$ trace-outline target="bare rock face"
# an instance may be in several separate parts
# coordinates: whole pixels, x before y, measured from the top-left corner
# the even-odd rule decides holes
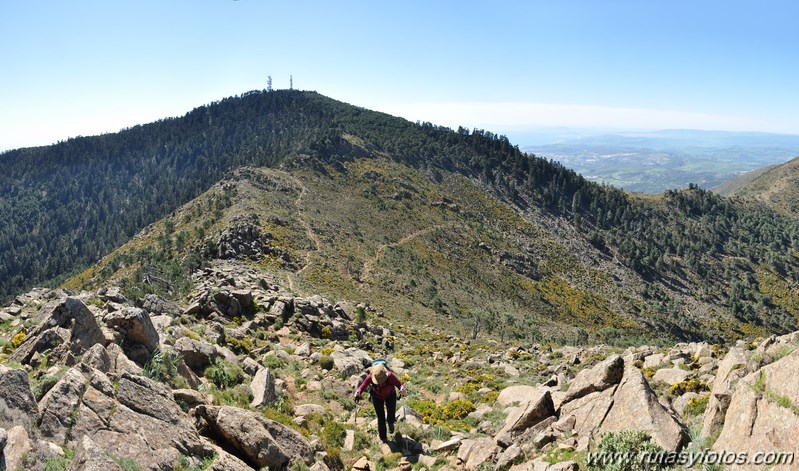
[[[210,366],[219,355],[213,345],[186,337],[182,337],[176,341],[174,347],[185,363],[190,368],[195,371],[201,371],[208,366]]]
[[[28,375],[25,370],[13,369],[0,365],[0,424],[7,426],[15,425],[29,427],[31,421],[36,422],[38,418],[38,406],[30,386]]]
[[[57,361],[69,353],[76,356],[81,354],[97,343],[105,344],[105,337],[93,314],[80,299],[67,297],[56,304],[49,315],[44,318],[37,327],[33,329],[26,339],[12,355],[10,359],[27,365],[35,353],[43,351],[50,348],[54,349],[50,356],[52,361]]]
[[[253,394],[253,399],[249,407],[254,408],[277,402],[277,395],[275,385],[275,380],[274,375],[270,372],[269,368],[260,368],[250,384],[250,388]]]
[[[110,313],[105,317],[105,322],[108,327],[114,329],[122,334],[122,338],[129,342],[140,344],[145,346],[149,352],[155,351],[159,345],[159,336],[152,322],[148,313],[144,309],[132,307],[126,307],[118,311]]]
[[[4,469],[11,470],[24,469],[23,464],[26,457],[32,449],[32,445],[28,434],[24,427],[20,426],[14,426],[7,431],[7,443],[0,455],[0,463],[5,465]],[[2,462],[3,458],[5,462]]]
[[[97,446],[92,439],[87,436],[83,436],[81,440],[78,441],[78,445],[75,456],[67,471],[122,471],[122,468],[112,459],[107,454],[104,450]]]
[[[124,373],[120,379],[117,392],[102,372],[89,371],[84,375],[89,377],[89,384],[82,396],[72,433],[78,442],[86,435],[101,449],[113,457],[133,460],[143,469],[170,469],[181,455],[198,457],[212,454],[214,450],[196,431],[192,422],[173,400],[171,391],[163,385],[143,377]]]
[[[119,385],[117,393],[117,398],[120,403],[139,413],[168,423],[177,424],[181,419],[182,411],[174,400],[171,390],[163,384],[142,376],[133,375],[125,373],[119,380]]]
[[[372,359],[369,354],[364,351],[356,349],[348,349],[345,351],[333,351],[330,356],[333,358],[335,367],[340,373],[342,378],[346,379],[353,375],[360,373],[367,367],[371,365]]]
[[[664,368],[657,370],[652,378],[653,382],[662,384],[670,387],[674,385],[687,380],[691,376],[691,372],[675,367],[673,368]]]
[[[471,439],[463,440],[459,448],[457,456],[464,469],[475,469],[490,459],[497,447],[494,441],[490,438],[479,438],[477,439]]]
[[[514,403],[526,404],[540,396],[540,388],[535,386],[521,385],[513,385],[503,389],[496,400],[497,404],[504,406],[508,406]]]
[[[154,294],[147,294],[141,301],[140,307],[146,311],[154,314],[176,316],[180,314],[180,309],[177,305]]]
[[[622,357],[618,355],[612,355],[600,363],[590,369],[581,371],[572,382],[562,402],[565,403],[584,396],[593,392],[602,391],[620,382],[624,373],[624,361]]]
[[[799,455],[799,405],[799,349],[791,354],[747,376],[739,381],[732,396],[721,433],[713,446],[714,450],[733,450],[752,454],[762,451],[774,451],[792,453]],[[796,469],[788,466],[778,466],[772,469]]]
[[[309,464],[313,461],[314,454],[313,450],[304,437],[292,429],[271,420],[267,419],[256,413],[233,407],[223,406],[199,406],[194,410],[199,429],[204,433],[226,444],[237,451],[237,455],[256,468],[268,467],[272,469],[278,469],[294,461],[299,461]]]
[[[131,360],[127,356],[119,345],[113,343],[108,345],[106,349],[109,356],[110,364],[110,372],[119,375],[124,373],[137,374],[141,374],[142,368],[137,365]]]
[[[702,436],[711,437],[723,425],[725,415],[729,406],[735,384],[744,374],[744,368],[747,362],[743,349],[739,347],[732,347],[719,365],[718,370],[712,386],[710,396],[703,420]]]
[[[603,421],[613,404],[613,397],[616,391],[616,387],[612,387],[600,392],[594,392],[563,405],[560,411],[560,416],[561,420],[567,419],[572,416],[574,419],[573,432],[580,437],[584,437],[593,438],[601,426]]]
[[[72,368],[64,374],[62,378],[55,384],[41,400],[39,406],[41,417],[39,426],[43,436],[61,445],[66,442],[68,432],[74,425],[74,418],[73,414],[79,406],[84,389],[88,381],[77,368]]]
[[[631,365],[625,368],[624,375],[613,397],[613,403],[599,430],[600,434],[607,432],[616,432],[624,430],[642,430],[651,434],[653,441],[663,448],[668,451],[676,451],[685,443],[686,435],[683,427],[677,418],[659,402],[658,398],[650,388],[643,375],[638,369]]]
[[[502,430],[498,433],[496,441],[500,443],[511,443],[514,436],[515,436],[547,418],[555,415],[555,410],[550,391],[547,389],[542,389],[538,391],[538,396],[525,405],[518,408],[506,418],[506,422]]]
[[[100,344],[94,344],[83,356],[82,363],[96,369],[106,373],[110,371],[111,367],[111,359],[105,347]]]

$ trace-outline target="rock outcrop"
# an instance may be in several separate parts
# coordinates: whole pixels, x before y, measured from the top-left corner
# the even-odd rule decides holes
[[[665,408],[651,389],[640,370],[631,365],[624,368],[624,376],[613,395],[613,403],[599,428],[599,433],[627,430],[641,430],[650,433],[654,442],[668,451],[678,451],[687,439],[684,427],[674,413]]]
[[[643,346],[620,352],[609,347],[508,346],[486,339],[474,343],[440,331],[433,325],[407,327],[379,317],[367,304],[358,305],[359,319],[368,311],[369,322],[353,322],[355,302],[332,303],[319,296],[291,295],[253,268],[227,260],[200,270],[193,277],[196,287],[187,306],[175,306],[155,296],[130,301],[115,287],[92,293],[38,292],[1,311],[27,317],[25,324],[3,321],[6,359],[18,362],[11,368],[0,365],[0,456],[6,466],[41,471],[46,461],[68,462],[68,470],[124,469],[133,462],[142,470],[198,468],[239,471],[310,466],[314,469],[373,469],[394,462],[397,469],[410,469],[413,463],[444,469],[580,470],[575,460],[552,464],[543,459],[595,450],[605,434],[629,430],[644,431],[657,447],[673,452],[688,444],[685,423],[703,423],[703,439],[718,436],[713,449],[750,452],[768,450],[799,454],[794,437],[799,435],[799,350],[799,334],[738,343],[719,360],[724,348],[703,343],[681,343],[666,348]],[[406,381],[413,398],[397,407],[397,430],[385,445],[372,446],[376,425],[369,413],[371,405],[355,406],[351,393],[375,358],[387,356],[394,374]],[[395,340],[402,346],[401,355],[391,355]]]
[[[799,415],[799,355],[799,349],[791,354],[742,378],[731,397],[721,432],[713,446],[714,450],[733,450],[747,453],[752,456],[759,452],[768,452],[791,453],[795,456],[799,456]],[[789,463],[771,469],[794,469],[795,463]]]
[[[313,458],[313,450],[306,440],[297,432],[285,426],[254,413],[231,407],[199,406],[195,410],[199,430],[218,441],[225,443],[237,451],[252,466],[259,468],[267,467],[271,469],[278,469],[295,460],[310,464]]]

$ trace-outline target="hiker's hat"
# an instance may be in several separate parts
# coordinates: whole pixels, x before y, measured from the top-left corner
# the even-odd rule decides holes
[[[385,382],[387,378],[387,371],[386,367],[382,364],[377,364],[371,367],[371,379],[374,384],[381,384]]]

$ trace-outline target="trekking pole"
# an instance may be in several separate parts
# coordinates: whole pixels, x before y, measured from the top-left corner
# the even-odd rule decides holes
[[[353,424],[357,426],[357,419],[358,413],[360,406],[360,396],[356,396],[354,400],[355,404],[352,421],[353,421]]]

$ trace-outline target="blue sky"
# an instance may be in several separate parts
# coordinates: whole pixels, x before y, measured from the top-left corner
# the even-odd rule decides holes
[[[400,2],[215,0],[57,1],[0,1],[0,150],[51,143],[77,135],[92,135],[184,113],[196,106],[254,89],[263,89],[270,74],[275,88],[288,88],[291,74],[296,88],[316,91],[342,101],[407,117],[450,126],[482,127],[512,136],[541,127],[644,129],[679,128],[765,131],[799,134],[799,27],[799,1],[570,0],[482,2],[404,0]]]

